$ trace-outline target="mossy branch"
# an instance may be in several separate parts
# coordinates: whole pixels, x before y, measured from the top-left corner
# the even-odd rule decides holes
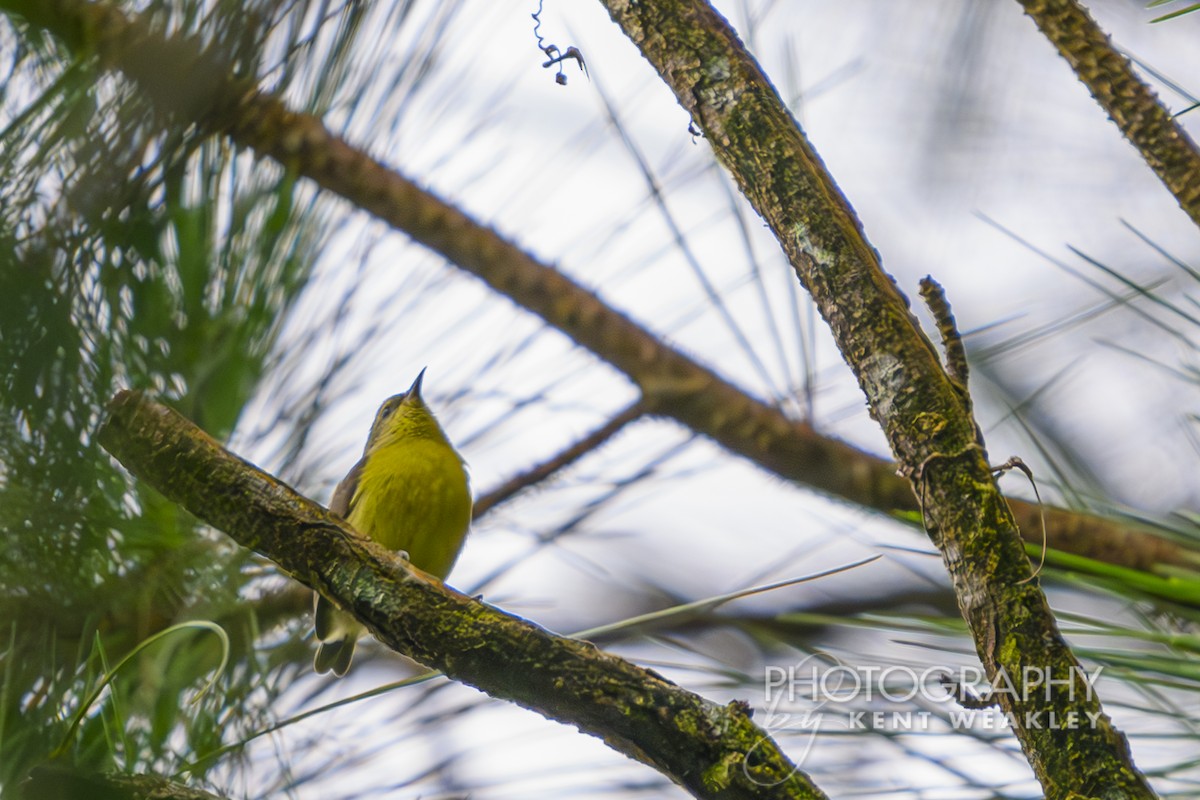
[[[776,91],[725,19],[703,0],[662,0],[653,3],[601,0],[612,17],[664,80],[775,236],[830,329],[921,503],[931,537],[940,549],[979,656],[994,686],[1007,680],[1015,691],[1000,694],[1000,702],[1047,797],[1056,800],[1084,797],[1153,798],[1143,775],[1133,765],[1125,738],[1102,712],[1097,696],[1080,682],[1081,671],[1030,571],[1013,515],[998,489],[961,388],[945,373],[936,351],[910,312],[907,299],[881,265],[854,211]],[[1049,693],[1026,686],[1027,666],[1058,681]],[[1068,719],[1089,721],[1071,730],[1062,725]]]
[[[1200,151],[1184,129],[1160,102],[1152,89],[1137,76],[1130,61],[1115,48],[1107,35],[1076,0],[1019,0],[1026,14],[1032,18],[1044,36],[1053,44],[1094,98],[1175,198],[1182,209],[1200,227]]]
[[[563,637],[455,591],[350,529],[346,523],[268,474],[232,454],[176,412],[136,392],[123,391],[114,398],[97,440],[136,476],[240,544],[274,561],[280,569],[353,613],[385,645],[456,680],[597,736],[617,751],[655,768],[700,798],[824,798],[823,794],[785,757],[768,733],[753,723],[745,704],[717,705],[679,687],[651,671],[604,652],[587,642]]]
[[[13,793],[23,800],[53,798],[90,798],[96,800],[228,800],[225,796],[217,795],[172,781],[157,775],[147,774],[124,774],[91,772],[66,766],[44,765],[34,769],[28,779]]]

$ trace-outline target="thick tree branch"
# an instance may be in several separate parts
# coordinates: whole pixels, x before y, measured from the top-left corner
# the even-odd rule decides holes
[[[1026,12],[1069,64],[1094,98],[1158,176],[1193,222],[1200,226],[1200,151],[1186,132],[1161,104],[1152,89],[1136,75],[1129,60],[1114,48],[1110,39],[1077,0],[1018,0]]]
[[[353,531],[344,522],[266,473],[234,456],[176,412],[132,391],[116,395],[97,440],[136,476],[242,545],[274,561],[283,571],[351,611],[385,645],[452,678],[603,739],[611,748],[655,768],[700,798],[824,798],[823,794],[785,757],[768,734],[751,721],[748,708],[736,702],[722,707],[684,690],[656,674],[600,650],[588,642],[561,637],[455,591]]]
[[[43,766],[33,770],[28,780],[19,787],[17,794],[25,800],[36,800],[76,798],[88,798],[92,800],[228,800],[225,797],[189,787],[156,775],[136,774],[93,773],[65,767]]]
[[[530,311],[624,373],[643,390],[649,412],[668,417],[786,479],[884,513],[918,510],[915,497],[892,463],[825,436],[743,392],[606,304],[592,293],[450,205],[331,134],[316,118],[287,111],[278,100],[256,92],[252,86],[229,79],[224,70],[187,39],[164,37],[109,6],[76,0],[0,0],[0,7],[54,33],[82,53],[99,53],[105,66],[121,70],[138,82],[149,97],[182,118],[272,157],[413,237]],[[1059,509],[1047,509],[1049,546],[1146,571],[1160,564],[1191,565],[1185,550],[1169,540],[1101,517]],[[1037,506],[1013,499],[1011,505],[1024,535],[1037,544],[1041,541]]]
[[[1084,797],[1154,797],[1132,762],[1124,736],[1111,725],[1061,634],[1040,588],[1033,582],[1013,516],[995,484],[962,388],[945,373],[935,350],[917,324],[902,293],[883,269],[855,214],[775,90],[724,18],[702,0],[663,0],[654,3],[602,0],[612,16],[676,95],[756,210],[768,223],[832,331],[837,344],[859,380],[870,407],[919,497],[932,539],[939,546],[980,657],[994,686],[1007,680],[1014,689],[999,699],[1048,798],[1055,800]],[[1050,696],[1026,684],[1027,667],[1059,680]],[[1067,729],[1062,720],[1089,720],[1077,729]],[[1046,724],[1052,712],[1059,723]]]

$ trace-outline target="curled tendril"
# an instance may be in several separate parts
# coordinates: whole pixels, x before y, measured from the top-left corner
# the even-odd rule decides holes
[[[555,82],[560,85],[567,85],[567,76],[563,69],[563,62],[569,60],[575,60],[587,78],[588,72],[585,61],[580,50],[574,46],[568,46],[565,51],[552,43],[546,43],[545,38],[540,34],[541,16],[544,0],[539,0],[537,11],[531,15],[534,21],[534,34],[537,40],[537,45],[548,59],[542,64],[543,68],[558,67]]]

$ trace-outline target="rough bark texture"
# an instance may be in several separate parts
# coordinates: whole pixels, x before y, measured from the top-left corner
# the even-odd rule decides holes
[[[448,588],[380,546],[357,535],[346,523],[269,475],[233,455],[177,413],[134,392],[120,392],[112,402],[98,441],[137,477],[243,545],[274,561],[282,570],[352,612],[383,644],[455,679],[603,739],[612,748],[655,768],[700,798],[825,798],[780,751],[768,734],[753,723],[744,704],[716,705],[642,668],[600,650],[588,642],[561,637]]]
[[[837,440],[819,435],[807,424],[793,420],[737,388],[604,303],[591,292],[399,174],[342,141],[311,116],[289,112],[278,100],[258,93],[250,85],[229,79],[225,70],[185,38],[168,39],[110,7],[76,0],[0,0],[0,7],[58,35],[78,51],[97,54],[105,67],[119,69],[139,83],[149,97],[179,118],[266,154],[406,233],[530,311],[624,373],[643,390],[646,412],[671,418],[781,477],[883,513],[918,510],[908,483],[895,474],[895,465]],[[1052,508],[1046,515],[1050,547],[1138,569],[1150,569],[1159,564],[1191,565],[1185,550],[1169,540],[1104,518]],[[1037,545],[1042,541],[1036,505],[1010,500],[1024,536]]]
[[[1021,5],[1041,31],[1067,61],[1094,98],[1158,176],[1193,222],[1200,226],[1200,152],[1189,136],[1161,104],[1152,89],[1136,75],[1129,60],[1114,48],[1109,36],[1097,25],[1083,6],[1074,0],[1020,0]]]
[[[664,0],[654,3],[602,0],[614,19],[663,78],[778,239],[802,282],[814,299],[866,395],[872,412],[923,504],[930,535],[941,550],[980,657],[994,686],[1010,682],[1014,691],[998,695],[1002,709],[1012,715],[1013,728],[1049,799],[1085,797],[1154,797],[1144,778],[1134,767],[1124,737],[1101,711],[1098,699],[1081,684],[1081,668],[1060,634],[1041,589],[1033,582],[1015,522],[992,477],[961,387],[950,380],[909,310],[907,300],[881,268],[878,255],[867,242],[856,216],[774,89],[723,17],[701,0]],[[1048,696],[1027,682],[1026,666],[1042,670],[1058,683]],[[1068,720],[1089,720],[1082,728],[1067,729]]]
[[[96,773],[55,766],[43,766],[33,770],[29,778],[15,790],[15,795],[22,800],[228,800],[223,796],[192,788],[156,775]]]

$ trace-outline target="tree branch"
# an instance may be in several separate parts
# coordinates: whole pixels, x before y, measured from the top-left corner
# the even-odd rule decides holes
[[[137,393],[124,391],[115,396],[97,440],[136,476],[239,543],[274,561],[283,571],[350,611],[385,645],[456,680],[597,736],[617,751],[652,766],[700,798],[821,798],[826,797],[781,752],[769,735],[751,721],[749,709],[741,702],[720,706],[684,690],[651,671],[604,652],[587,642],[561,637],[446,587],[384,548],[359,536],[339,518],[228,451],[177,413]]]
[[[124,774],[91,772],[64,766],[44,765],[34,769],[28,779],[17,789],[22,798],[92,798],[98,800],[227,800],[227,798],[178,783],[157,775],[147,774]]]
[[[476,500],[473,506],[473,519],[477,520],[493,508],[532,486],[537,484],[569,466],[613,437],[627,425],[645,415],[645,407],[639,399],[616,414],[599,428],[545,461],[515,476]]]
[[[909,311],[908,301],[882,267],[853,210],[775,90],[724,18],[702,0],[663,0],[654,3],[602,0],[612,17],[670,87],[758,213],[764,218],[829,326],[918,497],[932,539],[939,546],[981,660],[994,686],[1007,681],[1014,691],[1000,694],[1000,702],[1048,798],[1054,800],[1098,796],[1151,798],[1155,795],[1132,763],[1125,737],[1111,725],[1061,634],[1040,588],[1033,581],[1013,517],[993,478],[963,389],[945,373],[936,351]],[[1025,684],[1028,666],[1058,682],[1049,696]],[[1089,721],[1072,731],[1061,724],[1068,718]],[[1052,712],[1059,725],[1046,724]]]
[[[1182,209],[1200,226],[1200,152],[1188,134],[1162,105],[1153,91],[1136,75],[1128,58],[1118,52],[1107,35],[1076,0],[1019,0],[1025,12],[1070,65],[1094,98],[1176,199]]]

